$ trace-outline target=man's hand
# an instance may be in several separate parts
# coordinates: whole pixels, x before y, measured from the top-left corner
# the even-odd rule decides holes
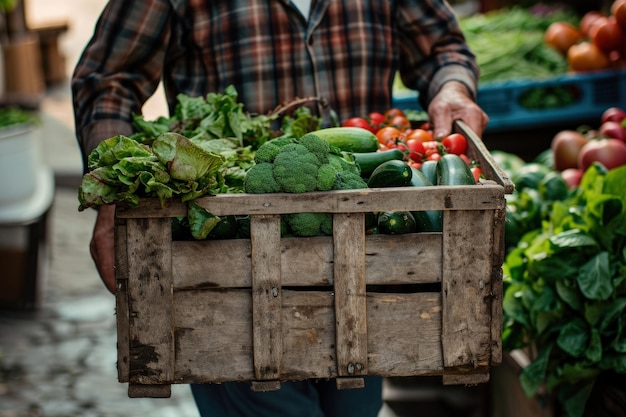
[[[114,264],[115,260],[114,243],[114,234],[115,206],[111,205],[99,206],[96,222],[94,226],[92,237],[90,244],[90,252],[102,280],[107,288],[111,293],[115,294],[115,273]]]
[[[480,138],[488,123],[488,117],[471,97],[467,88],[464,84],[456,81],[451,81],[444,84],[437,94],[431,101],[428,108],[428,114],[435,128],[435,138],[441,138],[449,135],[454,121],[459,119],[464,121]]]

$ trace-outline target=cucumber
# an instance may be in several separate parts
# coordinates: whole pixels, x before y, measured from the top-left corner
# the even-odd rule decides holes
[[[370,152],[353,152],[352,155],[359,166],[361,171],[361,176],[364,178],[368,178],[374,170],[377,167],[384,162],[395,159],[398,160],[403,160],[405,155],[400,149],[389,149],[384,151]]]
[[[383,212],[378,214],[378,229],[381,234],[400,234],[413,233],[417,231],[416,221],[411,212],[407,211],[394,211],[392,212]]]
[[[438,210],[429,210],[425,211],[413,211],[411,212],[416,222],[417,231],[430,232],[438,232],[442,231],[442,211]],[[412,167],[412,177],[410,185],[418,187],[429,186],[434,186],[423,173],[418,169]]]
[[[430,160],[422,163],[420,170],[425,176],[433,185],[437,185],[437,161]]]
[[[470,168],[465,161],[455,154],[446,154],[441,157],[437,163],[437,185],[475,185],[476,182]]]
[[[363,128],[355,127],[332,127],[309,132],[327,141],[330,145],[338,148],[343,151],[354,152],[376,152],[379,148],[379,143],[375,134]]]
[[[369,188],[400,187],[410,185],[412,174],[411,167],[403,161],[393,159],[382,163],[372,172],[367,183]]]

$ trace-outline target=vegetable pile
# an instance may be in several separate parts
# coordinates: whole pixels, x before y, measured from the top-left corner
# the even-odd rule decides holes
[[[557,395],[568,417],[579,417],[583,415],[585,405],[597,376],[604,371],[626,373],[626,328],[624,321],[626,306],[626,171],[626,165],[609,171],[598,163],[586,170],[579,187],[565,199],[554,202],[538,228],[523,235],[518,244],[507,256],[504,266],[505,281],[503,346],[508,350],[533,346],[538,354],[521,374],[520,381],[526,394],[531,397],[544,385]]]
[[[624,323],[626,308],[626,167],[626,161],[615,163],[622,156],[615,150],[598,153],[596,148],[606,146],[607,137],[595,131],[564,130],[555,135],[551,147],[529,164],[514,155],[492,150],[493,157],[510,176],[516,187],[515,193],[507,196],[505,235],[507,254],[504,266],[503,345],[506,350],[525,348],[536,353],[531,364],[522,371],[520,382],[527,395],[531,396],[544,386],[557,397],[568,417],[581,417],[599,375],[610,373],[626,374],[626,327]],[[602,117],[602,123],[612,120],[624,121],[621,109],[609,108]]]
[[[581,72],[623,67],[623,62],[626,56],[626,0],[614,0],[611,5],[609,14],[607,15],[599,11],[589,11],[580,20],[575,22],[559,20],[555,21],[546,29],[544,37],[545,42],[565,57],[571,70]]]
[[[575,14],[559,9],[545,10],[529,9],[516,6],[494,10],[483,14],[476,14],[461,19],[460,24],[468,44],[476,56],[481,73],[479,81],[483,84],[498,81],[526,79],[541,79],[563,74],[567,69],[567,62],[564,56],[544,42],[544,32],[554,21],[567,22],[575,22],[579,18]]]
[[[174,116],[148,121],[137,115],[134,120],[135,133],[130,136],[115,136],[102,141],[88,157],[88,169],[79,188],[79,211],[111,203],[124,207],[138,207],[141,198],[158,198],[162,206],[170,199],[175,198],[187,204],[187,215],[173,220],[174,239],[217,239],[249,237],[249,216],[214,216],[195,202],[198,197],[228,193],[298,193],[380,187],[476,184],[481,175],[478,167],[465,156],[467,144],[464,136],[456,133],[435,141],[429,122],[414,130],[404,111],[390,108],[385,114],[371,113],[369,119],[355,117],[338,126],[321,129],[321,118],[312,115],[308,107],[297,107],[291,115],[282,117],[281,131],[271,131],[271,125],[280,118],[280,112],[255,117],[245,113],[233,87],[220,94],[213,93],[203,97],[179,96]],[[441,231],[441,211],[368,214],[367,232],[396,234],[423,231]],[[282,216],[284,236],[316,236],[332,234],[332,215],[328,213],[301,213]],[[391,128],[395,135],[388,136]]]

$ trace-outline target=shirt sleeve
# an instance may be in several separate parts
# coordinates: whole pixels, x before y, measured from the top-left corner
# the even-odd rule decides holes
[[[443,84],[449,81],[459,81],[466,85],[475,99],[479,69],[476,63],[475,57],[466,42],[462,32],[457,18],[450,6],[443,0],[401,0],[397,11],[398,31],[397,40],[400,52],[398,69],[403,83],[408,87],[420,92],[419,98],[421,106],[425,109],[432,98],[441,88]]]
[[[93,36],[85,48],[73,72],[71,83],[74,111],[76,135],[85,159],[100,141],[117,134],[130,134],[132,130],[132,119],[134,114],[140,114],[142,106],[158,87],[169,37],[170,29],[169,21],[171,8],[166,0],[113,0],[108,2],[96,24]]]

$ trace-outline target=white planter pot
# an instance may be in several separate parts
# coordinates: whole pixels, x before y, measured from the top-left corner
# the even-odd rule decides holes
[[[11,205],[27,200],[32,197],[36,189],[40,167],[40,142],[41,129],[37,126],[29,124],[0,129],[0,206]]]

